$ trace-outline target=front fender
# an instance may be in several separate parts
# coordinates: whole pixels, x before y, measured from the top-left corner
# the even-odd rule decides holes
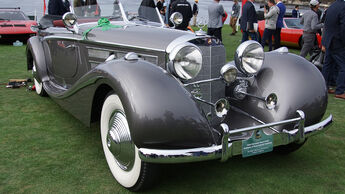
[[[123,104],[127,117],[132,138],[136,146],[148,148],[189,148],[210,146],[216,143],[216,131],[210,127],[208,121],[203,114],[189,92],[171,75],[161,68],[148,62],[140,60],[135,61],[117,60],[105,63],[96,67],[93,73],[101,74],[103,78],[97,82],[100,84],[106,84],[112,87],[114,91],[120,98]]]
[[[306,116],[305,126],[309,126],[319,122],[322,118],[326,110],[328,97],[325,82],[323,77],[319,70],[312,64],[305,59],[294,54],[288,53],[269,52],[265,54],[265,61],[263,67],[255,78],[255,81],[252,86],[248,88],[248,93],[254,94],[261,97],[265,97],[272,93],[276,93],[278,98],[277,106],[272,110],[268,110],[265,106],[264,102],[247,96],[243,101],[233,101],[232,104],[239,107],[265,122],[272,122],[296,117],[296,110],[302,110]],[[246,124],[242,123],[238,126],[242,127]]]
[[[33,65],[32,64],[33,60],[35,60],[36,64],[36,76],[35,78],[42,82],[48,81],[49,79],[47,72],[46,64],[43,46],[38,37],[39,36],[34,36],[29,39],[28,38],[26,51],[27,59],[27,66],[28,70],[31,70]]]

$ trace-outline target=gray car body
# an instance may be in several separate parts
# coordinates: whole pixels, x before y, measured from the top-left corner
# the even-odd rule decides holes
[[[207,105],[198,102],[192,94],[195,89],[200,89],[203,96],[206,100],[214,103],[217,99],[225,97],[230,98],[230,104],[239,108],[265,122],[271,122],[295,117],[296,110],[303,110],[306,115],[306,126],[314,124],[320,121],[327,107],[327,93],[323,78],[319,71],[306,60],[293,54],[273,52],[265,54],[265,61],[262,69],[255,78],[253,85],[249,87],[248,92],[260,96],[266,96],[271,93],[276,93],[279,99],[278,104],[273,110],[268,110],[260,100],[248,97],[242,100],[232,99],[232,85],[226,85],[221,81],[209,83],[197,88],[193,86],[184,87],[183,83],[168,69],[168,56],[174,46],[186,42],[194,44],[202,50],[204,63],[201,72],[193,81],[218,77],[220,68],[226,63],[225,48],[215,39],[205,35],[199,36],[193,33],[168,28],[140,25],[131,25],[119,23],[122,28],[112,28],[106,31],[96,28],[88,34],[87,39],[83,38],[82,33],[96,24],[92,23],[85,25],[81,25],[79,33],[73,33],[64,28],[58,27],[51,27],[40,31],[37,36],[29,39],[27,48],[28,64],[28,69],[32,68],[32,60],[36,61],[37,79],[43,82],[43,87],[51,98],[86,125],[99,119],[100,111],[104,100],[109,93],[117,93],[124,105],[133,142],[138,147],[161,149],[172,148],[192,148],[219,145],[221,141],[222,131],[219,127],[219,122],[227,123],[231,129],[256,125],[257,121],[231,110],[224,120],[220,121],[214,115],[213,109]],[[135,61],[124,60],[123,56],[130,52],[136,52],[142,59]],[[251,136],[252,132],[248,132],[232,137],[236,139],[244,139]],[[116,59],[106,62],[106,58],[112,54],[116,54]],[[210,111],[211,120],[207,115]],[[269,129],[266,133],[273,133]]]

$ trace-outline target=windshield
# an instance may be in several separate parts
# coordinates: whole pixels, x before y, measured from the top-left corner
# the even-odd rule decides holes
[[[79,19],[84,18],[99,18],[103,17],[107,18],[111,21],[139,22],[148,24],[157,23],[161,23],[162,21],[160,14],[156,10],[154,0],[101,0],[73,0],[72,4],[74,13],[76,14]]]
[[[0,20],[28,20],[29,18],[25,16],[22,12],[18,11],[3,11],[5,12],[0,12]]]
[[[301,25],[300,23],[300,19],[298,18],[294,19],[284,19],[286,24],[287,28],[300,29],[304,28],[303,27],[302,23]]]

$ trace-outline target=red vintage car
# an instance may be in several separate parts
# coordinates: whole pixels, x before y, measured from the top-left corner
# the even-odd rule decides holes
[[[298,18],[283,18],[284,27],[282,28],[281,33],[281,45],[289,46],[294,47],[301,47],[303,43],[302,37],[303,33],[303,26],[304,25],[300,24],[300,19]],[[258,31],[260,39],[260,41],[263,36],[263,34],[265,27],[265,20],[262,20],[258,22]],[[318,44],[319,46],[321,43],[321,38],[320,34],[317,34],[317,38]]]
[[[20,8],[0,8],[0,42],[12,42],[16,40],[20,40],[26,42],[27,39],[31,36],[36,34],[35,32],[31,30],[31,26],[36,25],[37,25],[37,22],[33,20],[30,20],[29,17],[25,15],[21,10],[20,12]]]

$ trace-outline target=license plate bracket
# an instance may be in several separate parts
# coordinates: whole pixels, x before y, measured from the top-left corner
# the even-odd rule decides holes
[[[267,135],[262,131],[264,130],[255,130],[251,137],[249,139],[245,140],[242,141],[242,156],[243,158],[261,154],[273,151],[273,136],[271,135]]]

